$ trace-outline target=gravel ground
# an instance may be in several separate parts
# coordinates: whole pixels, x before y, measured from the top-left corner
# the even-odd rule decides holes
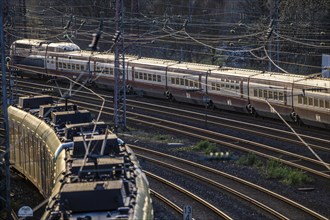
[[[126,141],[127,143],[161,151],[172,154],[179,157],[198,162],[200,163],[241,178],[262,186],[284,196],[304,205],[309,208],[329,218],[330,218],[330,210],[328,205],[330,200],[330,186],[329,181],[315,177],[313,182],[297,186],[289,186],[282,183],[278,180],[270,179],[266,179],[256,168],[239,165],[234,161],[214,161],[206,160],[204,155],[196,152],[189,152],[182,150],[182,146],[170,145],[167,143],[181,143],[186,147],[194,145],[200,141],[198,140],[192,140],[181,136],[171,135],[165,135],[166,131],[154,131],[151,129],[145,128],[146,132],[141,131],[141,126],[139,131],[132,129],[131,136],[126,134],[122,136],[122,139]],[[246,205],[235,201],[229,205],[235,219],[265,219],[266,217],[254,212],[249,213],[246,208]],[[172,179],[176,182],[180,182],[180,178],[168,176],[167,178]],[[142,163],[142,168],[148,170],[154,169]],[[298,188],[312,188],[315,190],[307,191],[302,191]],[[202,187],[194,189],[194,193],[200,190],[204,194]],[[235,153],[237,157],[240,156],[240,153]],[[227,201],[227,198],[222,198],[226,201]],[[223,201],[221,197],[219,201]],[[228,150],[224,148],[223,151]],[[213,196],[211,192],[210,197]],[[164,174],[165,176],[170,174]]]
[[[186,158],[228,173],[262,186],[300,203],[329,218],[330,218],[330,210],[328,204],[330,200],[330,185],[328,181],[317,179],[312,183],[299,186],[288,186],[283,184],[277,180],[265,179],[256,169],[249,167],[237,165],[234,161],[213,161],[205,160],[205,156],[196,152],[189,152],[182,150],[182,146],[170,145],[168,143],[181,143],[185,146],[191,146],[196,144],[200,140],[193,140],[171,134],[164,131],[156,131],[149,128],[145,128],[139,127],[139,129],[132,128],[130,132],[118,135],[127,143],[138,145],[172,154],[179,157]],[[196,186],[191,180],[191,183],[182,183],[180,179],[163,170],[163,176],[179,184],[187,185],[194,191],[211,198],[212,202],[227,201],[220,205],[226,210],[230,210],[230,214],[236,219],[267,219],[267,217],[259,213],[251,211],[245,203],[232,199],[225,195],[218,195],[214,196],[212,192],[204,192],[202,186]],[[28,205],[34,207],[43,201],[43,199],[36,188],[26,180],[15,174],[11,178],[11,182],[13,207],[16,209],[24,205]],[[167,208],[158,200],[154,198],[154,205],[155,219],[177,219],[175,213]],[[143,169],[152,171],[156,168],[142,162]],[[311,191],[299,191],[298,188],[308,187],[315,188]],[[34,219],[39,219],[42,214],[40,212],[36,214]],[[239,156],[239,152],[235,155]],[[220,149],[224,151],[227,149]]]

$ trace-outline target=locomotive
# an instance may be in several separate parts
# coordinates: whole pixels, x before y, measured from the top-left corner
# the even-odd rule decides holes
[[[330,79],[320,78],[315,75],[307,76],[228,67],[175,61],[169,60],[140,57],[125,55],[125,72],[127,92],[133,92],[147,96],[166,99],[206,106],[212,108],[216,108],[266,117],[278,118],[278,113],[287,121],[323,128],[330,129]],[[48,41],[35,39],[21,39],[12,43],[10,51],[11,66],[18,69],[24,70],[24,74],[29,74],[33,76],[60,75],[82,81],[88,81],[101,88],[114,89],[114,58],[115,54],[82,50],[75,43],[61,42],[53,43]]]
[[[80,109],[72,103],[54,103],[51,96],[42,95],[33,97],[20,97],[18,105],[8,107],[11,154],[10,160],[13,167],[20,172],[36,186],[45,198],[49,198],[47,206],[42,218],[50,220],[63,219],[125,219],[129,220],[138,219],[153,219],[153,210],[148,181],[145,176],[134,153],[125,143],[109,130],[107,125],[103,122],[93,120],[89,111]]]

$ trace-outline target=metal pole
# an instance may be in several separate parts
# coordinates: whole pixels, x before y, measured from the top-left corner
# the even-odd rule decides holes
[[[115,43],[115,54],[114,73],[115,80],[114,91],[114,95],[113,99],[114,105],[114,120],[115,130],[117,129],[118,125],[118,104],[119,94],[117,93],[120,93],[119,88],[119,79],[120,75],[119,64],[119,52],[118,41],[113,43]],[[119,20],[120,15],[119,8],[120,0],[116,0],[116,5],[115,9],[116,11],[115,15],[116,27],[116,34],[118,33],[117,31],[119,31]]]
[[[276,21],[276,26],[275,28],[277,33],[279,33],[279,4],[278,0],[276,0],[276,4],[275,2],[276,6],[275,5],[276,9],[276,19],[275,17]],[[279,55],[280,57],[279,53],[280,45],[279,38],[277,35],[276,40],[276,62],[277,60],[276,64],[279,65]],[[278,71],[279,71],[278,67],[277,70]]]
[[[270,59],[273,59],[272,58],[272,42],[273,41],[269,40],[268,45],[268,52]],[[270,7],[270,19],[274,18],[273,17],[273,4],[271,4]],[[270,61],[269,59],[268,66],[268,71],[272,71],[272,65],[271,60]]]
[[[0,34],[1,54],[1,58],[2,80],[2,93],[3,105],[2,103],[4,120],[5,138],[5,143],[6,151],[4,156],[5,160],[6,172],[6,185],[5,183],[6,189],[6,197],[5,199],[6,201],[7,219],[10,219],[11,214],[10,193],[10,164],[9,160],[10,156],[9,135],[8,119],[7,102],[6,80],[5,54],[4,49],[5,48],[4,44],[3,21],[3,7],[4,1],[0,0]]]
[[[124,13],[123,0],[116,0],[116,32],[120,34],[119,38],[115,43],[115,71],[114,106],[114,116],[115,132],[119,128],[126,129],[126,73],[125,69],[124,46],[124,28],[123,19]]]

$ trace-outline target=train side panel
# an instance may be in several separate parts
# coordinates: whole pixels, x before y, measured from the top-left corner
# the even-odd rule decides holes
[[[8,108],[10,135],[10,145],[12,154],[10,159],[15,168],[21,172],[38,188],[42,195],[46,197],[50,195],[54,182],[55,164],[52,157],[60,143],[55,133],[46,123],[32,115],[24,111],[11,106]]]
[[[248,104],[248,98],[244,94],[244,78],[236,77],[232,77],[225,75],[218,75],[212,74],[212,76],[208,77],[207,83],[208,87],[208,94],[213,103],[217,108],[232,111],[247,113],[246,107]]]
[[[266,117],[278,118],[274,109],[287,120],[324,128],[330,128],[328,108],[330,80],[313,77],[234,68],[191,63],[178,62],[171,60],[164,60],[148,58],[139,58],[132,56],[127,56],[125,60],[126,66],[127,92],[154,97],[207,106],[211,106],[232,111],[245,112]],[[45,73],[64,76],[107,89],[114,89],[114,55],[106,53],[94,53],[82,50],[73,44],[62,42],[53,44],[45,41],[30,39],[23,39],[13,43],[11,47],[11,63],[22,68],[25,72],[37,77]],[[324,90],[318,94],[312,93],[305,97],[298,98],[297,92],[314,88]],[[38,71],[40,74],[31,71]]]

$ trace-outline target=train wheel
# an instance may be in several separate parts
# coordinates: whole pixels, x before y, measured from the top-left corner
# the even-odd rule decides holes
[[[126,93],[129,94],[134,94],[134,90],[132,86],[128,84],[127,83],[126,89]]]
[[[171,94],[169,94],[168,98],[170,102],[175,102],[176,101],[173,95]]]
[[[254,110],[254,106],[253,108],[251,104],[248,104],[246,107],[247,110],[249,114],[250,114],[255,117],[258,117],[258,115],[255,109]]]
[[[206,108],[213,110],[215,110],[215,106],[212,100],[210,100],[207,104]]]
[[[290,115],[291,118],[294,122],[295,123],[300,126],[304,125],[303,124],[299,116],[299,115],[294,112],[293,111]]]
[[[257,118],[259,116],[255,109],[252,107],[252,112],[251,113],[253,117]]]

